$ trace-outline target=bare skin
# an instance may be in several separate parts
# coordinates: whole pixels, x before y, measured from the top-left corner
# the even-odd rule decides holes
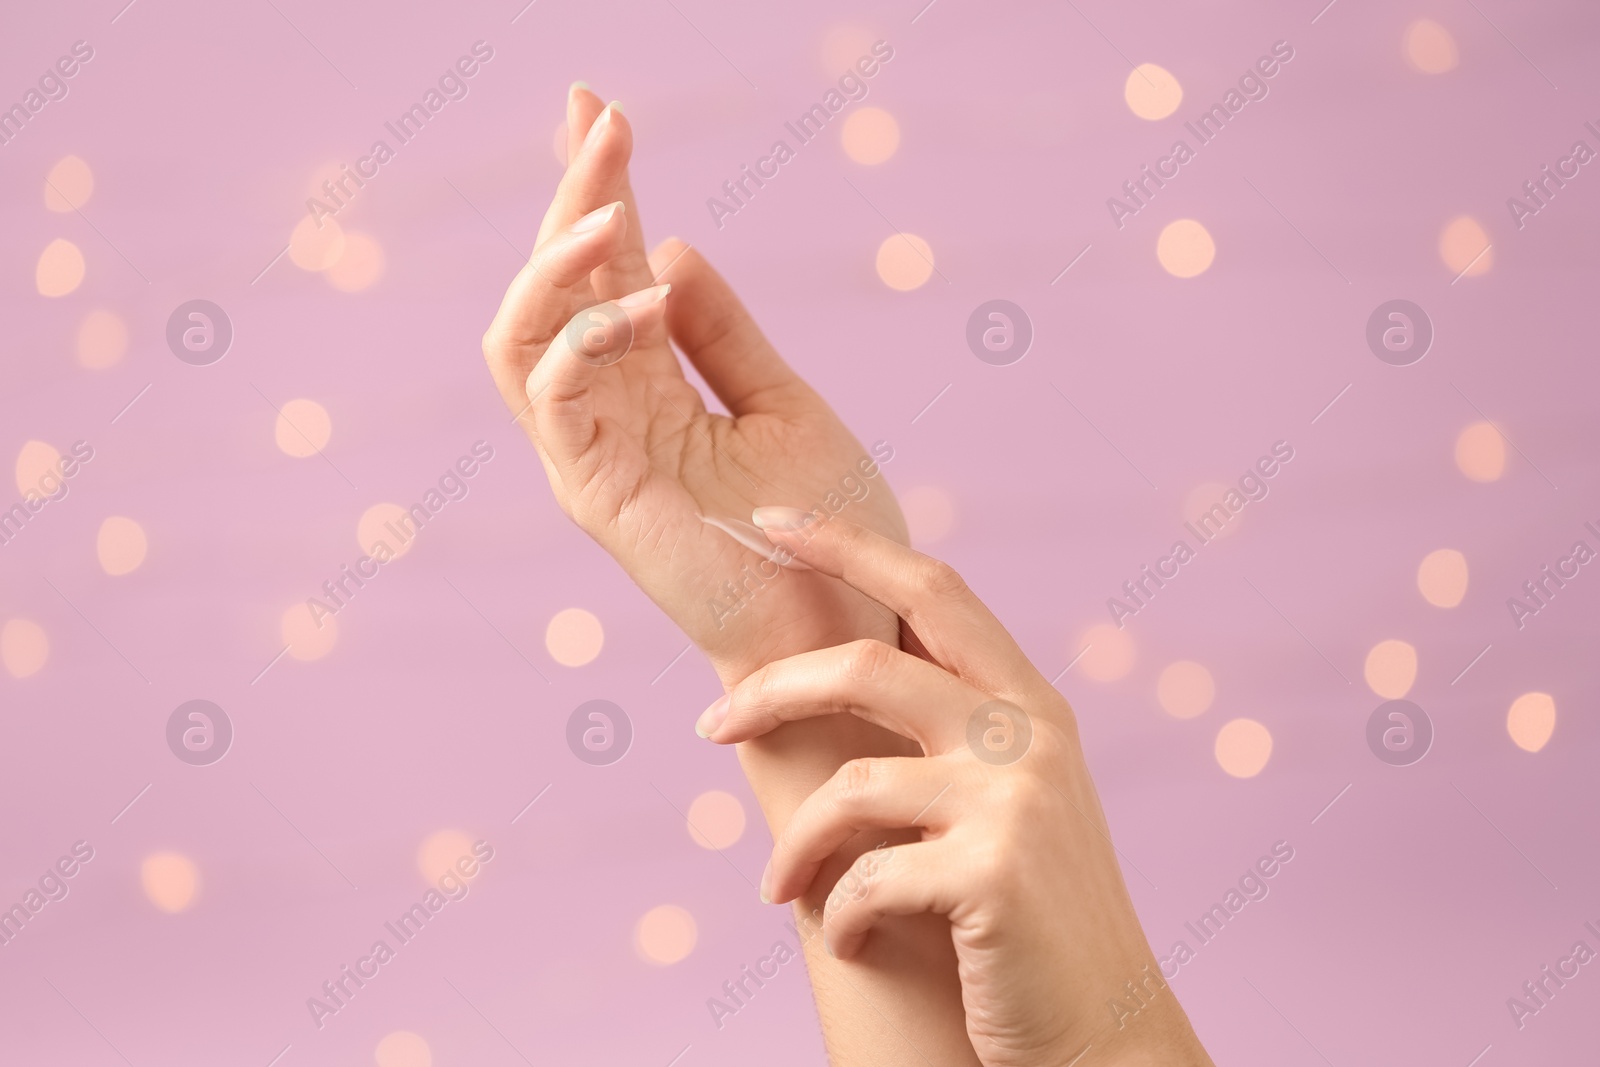
[[[670,239],[647,256],[627,173],[633,133],[621,111],[581,88],[568,97],[569,165],[541,227],[532,260],[513,280],[483,342],[484,353],[496,385],[534,443],[562,509],[598,542],[706,654],[727,687],[769,661],[866,637],[898,645],[899,620],[871,598],[823,574],[784,567],[732,615],[719,617],[708,605],[752,572],[772,573],[767,551],[754,550],[705,519],[746,524],[754,506],[773,499],[813,504],[873,459],[823,401],[778,355],[725,282],[696,250]],[[804,949],[833,1062],[926,1067],[977,1063],[963,1024],[959,979],[946,921],[936,916],[914,916],[887,922],[871,948],[849,964],[831,958],[814,937]],[[741,762],[776,837],[805,798],[851,758],[914,753],[911,742],[868,722],[842,718],[836,722],[796,722],[740,746]],[[898,507],[880,474],[867,497],[851,504],[854,519],[903,544],[908,538]],[[885,839],[880,834],[844,842],[823,867],[837,878],[861,852]],[[713,413],[685,377],[673,344],[686,355],[730,414]],[[827,894],[820,889],[797,900],[797,915],[821,914]]]
[[[841,960],[858,958],[887,918],[932,913],[947,917],[958,960],[968,1037],[984,1067],[1058,1067],[1070,1063],[1210,1067],[1211,1062],[1158,968],[1126,888],[1068,702],[1032,665],[1002,626],[948,566],[840,518],[826,521],[790,507],[766,507],[753,516],[772,539],[818,570],[870,595],[910,623],[925,657],[868,639],[771,663],[737,685],[703,714],[697,730],[717,743],[743,742],[794,722],[857,716],[916,742],[920,755],[853,760],[801,805],[777,840],[763,883],[766,897],[787,902],[820,885],[832,888],[820,926],[825,945]],[[861,833],[916,829],[920,840],[863,854],[842,880],[821,875],[820,865],[842,842]]]
[[[764,896],[794,903],[830,1056],[838,1065],[1209,1065],[1171,990],[1153,996],[1131,1025],[1108,1028],[1104,1004],[1131,980],[1147,990],[1155,962],[1134,914],[1077,737],[1072,711],[950,570],[908,550],[904,521],[869,452],[777,354],[727,285],[696,250],[670,239],[647,256],[627,175],[633,133],[620,110],[581,88],[568,96],[569,166],[543,222],[531,262],[514,278],[483,344],[494,381],[536,447],[558,502],[705,651],[728,691],[698,727],[720,743],[735,743],[778,846],[761,886]],[[964,739],[969,711],[993,699],[1028,708],[1035,728],[1027,755],[1004,767],[973,756]],[[813,508],[848,477],[872,487],[820,536],[799,538],[765,520],[766,534],[745,520],[804,513],[756,506],[776,501]],[[684,375],[674,345],[690,360],[730,414],[713,413]]]

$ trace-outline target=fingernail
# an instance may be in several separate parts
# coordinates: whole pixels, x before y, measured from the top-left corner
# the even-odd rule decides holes
[[[761,877],[759,889],[759,896],[762,903],[767,904],[771,904],[770,887],[772,868],[771,860],[769,859]]]
[[[697,735],[702,738],[708,738],[725,721],[731,702],[730,695],[725,694],[703,712],[697,721],[695,728]]]
[[[623,207],[622,202],[618,201],[595,210],[587,214],[571,225],[572,232],[580,233],[593,231],[604,225]]]
[[[580,89],[585,90],[590,90],[590,85],[586,81],[578,80],[571,83],[569,87],[569,95],[573,92]]]
[[[778,506],[764,506],[754,509],[752,516],[753,524],[762,530],[783,531],[799,530],[814,521],[814,515],[810,512],[790,507]]]
[[[663,300],[672,289],[669,283],[644,289],[617,299],[615,303],[618,307],[627,308],[637,308],[649,306]]]
[[[597,141],[608,124],[613,110],[612,106],[608,105],[593,122],[586,136],[583,147],[588,148]]]
[[[782,544],[776,544],[760,529],[751,524],[738,520],[724,520],[702,515],[702,522],[726,534],[741,545],[787,569],[798,571],[810,571],[811,567],[797,558],[793,550]]]
[[[608,105],[608,109],[613,109],[620,113],[623,111],[623,106],[619,100],[611,100]]]
[[[822,939],[825,950],[830,957],[837,959],[837,955],[825,931]]]

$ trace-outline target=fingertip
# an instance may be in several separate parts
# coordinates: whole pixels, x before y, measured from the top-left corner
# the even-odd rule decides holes
[[[857,955],[864,943],[866,936],[864,932],[858,932],[853,929],[853,924],[849,924],[850,928],[841,931],[837,929],[830,930],[827,924],[824,928],[824,945],[832,957],[839,960],[848,960]]]
[[[770,882],[764,887],[775,904],[788,904],[798,899],[815,878],[816,867],[813,863],[797,867],[775,868]]]
[[[622,118],[621,107],[615,100],[604,106],[595,117],[591,125],[586,138],[586,148],[604,137],[611,128],[625,126],[626,120]]]
[[[576,159],[577,155],[603,108],[603,103],[584,81],[575,81],[569,87],[566,99],[566,115],[568,126],[568,158],[569,164]]]
[[[618,306],[627,309],[647,308],[664,300],[671,291],[671,283],[652,286],[618,298],[615,302]]]
[[[581,217],[568,228],[572,234],[583,234],[601,229],[619,215],[625,214],[626,206],[624,202],[619,200],[605,205]]]
[[[784,506],[763,506],[753,509],[751,522],[764,533],[769,541],[793,555],[798,555],[798,549],[805,546],[815,534],[816,518],[814,513],[796,508]]]
[[[618,298],[612,303],[626,316],[635,337],[651,336],[664,329],[667,296],[671,289],[671,285],[656,285]]]
[[[726,720],[731,704],[731,694],[725,693],[702,713],[695,724],[695,732],[702,738],[715,741],[714,736]]]
[[[689,271],[685,270],[685,261],[694,246],[674,235],[659,243],[648,255],[648,262],[653,278],[660,281],[671,272],[681,279],[688,280]]]
[[[785,506],[758,506],[752,512],[752,523],[764,531],[789,532],[798,530],[812,523],[815,517],[813,513],[801,509]]]

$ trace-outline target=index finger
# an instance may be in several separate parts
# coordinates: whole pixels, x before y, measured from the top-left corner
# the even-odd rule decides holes
[[[838,578],[892,610],[906,622],[936,662],[983,689],[994,692],[1016,691],[1019,681],[1037,673],[1013,639],[952,566],[855,524],[836,518],[820,519],[816,514],[789,507],[761,507],[754,510],[752,521],[776,544],[782,545],[814,569]]]
[[[741,742],[767,733],[788,721],[849,712],[917,742],[926,753],[951,752],[965,743],[968,713],[991,698],[941,668],[884,643],[869,639],[803,653],[768,664],[735,685],[700,717],[695,731],[719,744]]]

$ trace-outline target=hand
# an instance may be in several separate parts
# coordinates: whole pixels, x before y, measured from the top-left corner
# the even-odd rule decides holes
[[[922,840],[864,853],[834,887],[819,918],[824,945],[841,960],[854,957],[884,917],[934,912],[948,917],[958,962],[967,1032],[980,1061],[991,1067],[1063,1067],[1066,1063],[1097,1064],[1211,1064],[1161,973],[1134,912],[1080,746],[1072,709],[950,567],[851,523],[769,506],[753,516],[771,539],[823,574],[834,576],[903,617],[928,654],[926,660],[869,639],[772,663],[737,685],[702,716],[697,730],[719,744],[746,741],[787,722],[847,712],[916,741],[924,756],[854,760],[802,803],[777,841],[763,884],[763,898],[784,903],[805,893],[840,843],[862,832],[920,828]]]
[[[779,499],[805,505],[849,499],[852,518],[892,538],[907,540],[896,502],[871,457],[819,397],[783,362],[729,287],[696,250],[670,239],[647,258],[627,173],[633,132],[619,108],[576,86],[568,98],[569,165],[544,220],[531,261],[514,279],[484,340],[484,353],[499,390],[533,440],[562,509],[603,546],[709,657],[726,683],[772,659],[868,635],[892,644],[897,638],[896,620],[857,592],[822,576],[777,566],[758,532],[743,522],[758,499]],[[685,377],[670,343],[676,342],[731,414],[714,414]]]
[[[777,355],[726,283],[683,241],[668,240],[647,258],[627,173],[633,135],[626,117],[583,88],[568,94],[568,167],[544,220],[530,263],[515,277],[484,340],[484,353],[502,395],[534,441],[558,502],[704,650],[726,686],[771,660],[861,637],[896,644],[899,620],[865,595],[824,575],[776,566],[770,543],[752,526],[736,537],[753,505],[765,499],[848,510],[854,519],[895,540],[906,540],[903,519],[874,462],[889,458],[880,450],[870,457],[823,402]],[[920,1065],[927,1047],[943,1065],[974,1062],[961,1023],[953,952],[937,915],[888,923],[877,932],[878,969],[843,985],[834,971],[838,964],[807,944],[807,960],[828,1044],[837,1062]],[[912,751],[908,741],[861,720],[795,723],[740,748],[740,759],[775,835],[807,795],[849,758]],[[731,414],[711,414],[677,362],[674,341]],[[879,838],[844,847],[827,869],[842,869]],[[918,1034],[918,1049],[905,1044],[904,1033]]]

